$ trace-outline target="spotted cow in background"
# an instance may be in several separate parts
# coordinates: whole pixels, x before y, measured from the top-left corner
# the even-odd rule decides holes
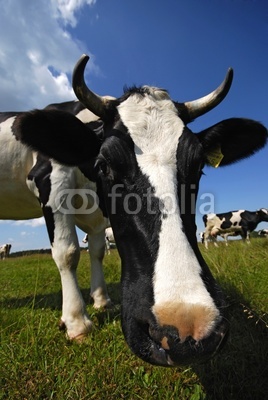
[[[268,229],[263,229],[259,231],[258,234],[259,236],[263,237],[267,237],[268,239]]]
[[[258,224],[263,221],[268,222],[268,209],[262,208],[256,211],[252,211],[240,210],[217,214],[212,213],[210,214],[205,214],[203,217],[205,227],[204,236],[204,242],[207,249],[208,247],[208,241],[211,237],[215,239],[218,235],[229,235],[233,234],[236,236],[241,235],[242,239],[249,242],[250,234],[253,230],[255,230]]]
[[[110,254],[110,250],[112,246],[116,246],[116,245],[113,232],[111,227],[109,227],[105,229],[105,249],[107,254]],[[88,240],[88,234],[86,234],[82,240],[83,243],[89,243]],[[90,244],[87,245],[90,247]]]
[[[267,143],[267,130],[261,123],[249,119],[233,118],[222,121],[195,135],[186,125],[217,106],[227,94],[231,85],[233,72],[229,70],[225,80],[217,89],[202,98],[182,103],[172,100],[166,90],[148,86],[136,87],[126,90],[121,98],[107,99],[92,92],[84,82],[84,70],[89,57],[83,55],[75,67],[72,86],[81,103],[75,103],[80,112],[70,111],[62,105],[29,112],[3,114],[0,135],[8,145],[0,146],[0,163],[4,157],[0,170],[0,177],[7,173],[12,185],[0,186],[0,198],[5,199],[5,218],[34,218],[44,213],[52,247],[52,254],[61,275],[63,295],[63,307],[62,320],[71,338],[82,337],[89,332],[91,324],[76,278],[76,269],[79,257],[79,248],[75,224],[96,238],[90,248],[97,261],[92,272],[94,284],[93,293],[102,298],[102,304],[107,304],[108,299],[101,268],[101,262],[104,250],[104,232],[108,217],[112,227],[122,263],[121,288],[121,316],[122,328],[126,341],[135,354],[149,363],[161,366],[171,366],[194,363],[209,358],[221,347],[229,327],[224,296],[200,253],[197,243],[195,217],[192,207],[193,190],[196,197],[203,166],[213,162],[215,151],[221,149],[217,165],[224,166],[251,155]],[[70,198],[71,193],[77,201],[75,209]],[[15,207],[19,196],[20,207]],[[96,116],[88,112],[82,103]],[[19,169],[11,173],[17,164]]]
[[[9,256],[11,249],[12,245],[10,244],[5,244],[1,246],[0,247],[0,259],[4,259],[8,257],[9,257]]]

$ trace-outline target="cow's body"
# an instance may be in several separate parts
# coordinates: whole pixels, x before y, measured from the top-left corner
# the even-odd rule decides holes
[[[232,235],[234,236],[241,235],[242,239],[249,242],[250,234],[257,226],[260,222],[264,221],[268,222],[268,209],[262,208],[261,210],[255,211],[238,210],[225,213],[215,214],[213,213],[204,215],[203,219],[205,227],[204,236],[204,242],[207,249],[208,245],[208,239],[212,238],[215,240],[218,235]]]
[[[1,246],[0,247],[0,259],[4,259],[8,257],[9,257],[9,256],[11,249],[12,245],[10,244],[5,244]]]
[[[120,99],[108,100],[94,94],[86,87],[83,77],[84,69],[88,58],[84,55],[75,68],[73,79],[73,87],[79,99],[95,114],[100,118],[98,122],[85,124],[69,112],[63,112],[52,108],[20,114],[17,118],[9,121],[7,131],[14,134],[18,141],[15,146],[31,161],[20,182],[24,186],[25,200],[29,198],[37,215],[24,214],[28,217],[39,216],[40,209],[34,195],[39,198],[48,224],[53,254],[61,273],[63,292],[63,317],[69,336],[74,337],[84,335],[89,329],[91,324],[78,288],[75,273],[78,258],[77,241],[74,229],[75,224],[97,237],[99,246],[94,250],[96,257],[104,252],[104,240],[105,216],[109,217],[122,263],[121,289],[122,305],[122,328],[127,342],[133,352],[144,360],[156,365],[169,366],[194,362],[211,356],[220,346],[228,330],[228,323],[224,313],[226,308],[224,298],[201,255],[197,244],[195,218],[192,208],[193,189],[197,196],[199,181],[204,164],[209,162],[209,155],[221,146],[221,165],[226,165],[253,154],[267,142],[267,129],[253,120],[233,119],[225,120],[195,135],[185,125],[207,112],[221,102],[230,88],[232,77],[231,70],[222,85],[210,94],[192,102],[180,103],[172,101],[166,91],[148,86],[129,89]],[[96,188],[98,196],[94,205],[100,205],[92,215],[66,214],[62,211],[68,207],[68,190],[77,186],[74,177],[79,177],[78,181]],[[34,163],[33,153],[19,141],[64,164],[79,167],[69,168],[43,158],[39,158],[39,166],[33,169]],[[101,274],[98,287],[106,303],[107,296]],[[40,195],[41,188],[46,187],[47,180],[51,185],[51,190]],[[11,166],[11,153],[5,152],[6,162]],[[22,160],[18,152],[13,162]],[[33,177],[30,181],[26,179],[31,170]],[[16,217],[22,218],[18,211]],[[96,183],[89,183],[88,178]]]

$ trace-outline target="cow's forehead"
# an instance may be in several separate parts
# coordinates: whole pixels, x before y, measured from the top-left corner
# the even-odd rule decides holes
[[[170,99],[170,97],[167,90],[160,88],[152,86],[144,85],[139,90],[140,93],[142,93],[142,95],[147,95],[151,96],[155,98],[155,100]]]
[[[126,127],[136,147],[138,155],[156,153],[162,156],[165,150],[168,152],[176,150],[178,140],[183,131],[184,125],[182,121],[178,116],[178,112],[174,104],[166,91],[157,88],[145,86],[141,88],[146,92],[142,94],[136,92],[130,96],[118,106],[118,112],[123,123]]]
[[[168,96],[167,92],[156,88],[143,87],[145,90],[145,94],[133,94],[118,106],[118,112],[122,121],[134,143],[134,149],[137,161],[140,168],[143,173],[148,176],[154,187],[163,187],[163,181],[168,183],[174,186],[174,176],[176,169],[176,157],[179,140],[184,128],[184,124],[178,116],[177,110],[175,106]]]

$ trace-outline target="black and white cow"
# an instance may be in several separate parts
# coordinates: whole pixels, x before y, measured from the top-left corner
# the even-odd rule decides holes
[[[268,238],[268,229],[263,229],[259,231],[258,234],[259,236]]]
[[[225,120],[195,135],[186,125],[194,119],[204,114],[221,102],[229,90],[232,79],[232,69],[228,73],[226,79],[216,90],[200,99],[183,103],[174,102],[165,90],[147,86],[126,90],[122,97],[110,100],[97,95],[88,89],[84,81],[84,70],[89,57],[83,55],[75,67],[73,78],[73,88],[79,100],[93,113],[99,117],[98,121],[85,123],[69,112],[51,108],[13,115],[2,126],[1,133],[12,145],[2,150],[11,174],[16,163],[21,165],[20,172],[25,171],[20,181],[20,197],[11,192],[11,184],[18,176],[9,175],[10,186],[6,189],[7,205],[14,204],[12,217],[27,218],[41,215],[41,208],[46,219],[52,246],[52,252],[61,273],[63,292],[63,319],[70,337],[82,336],[89,331],[91,324],[78,288],[75,272],[79,256],[77,240],[74,227],[76,223],[85,230],[104,238],[105,216],[109,217],[122,263],[121,288],[122,309],[121,316],[123,333],[128,344],[134,353],[144,360],[155,365],[168,366],[192,363],[209,358],[221,345],[229,327],[225,314],[225,299],[200,253],[196,238],[195,216],[192,207],[193,189],[196,196],[203,166],[211,160],[210,154],[221,149],[221,165],[226,165],[251,155],[264,146],[267,140],[267,130],[263,125],[252,120],[236,118]],[[90,198],[91,221],[80,214],[66,213],[70,205],[68,190],[77,188],[78,182],[91,190],[95,190],[98,196]],[[107,303],[107,295],[103,283],[97,287],[102,289]],[[104,239],[101,247],[98,240],[98,254],[104,247]]]
[[[106,250],[107,254],[110,254],[110,250],[112,247],[116,247],[116,244],[113,231],[111,227],[109,227],[105,229],[105,236]]]
[[[240,210],[217,214],[212,213],[210,214],[205,214],[203,217],[205,227],[204,236],[204,242],[207,249],[208,247],[208,238],[215,238],[219,235],[229,235],[233,234],[233,236],[241,235],[242,239],[249,242],[250,233],[255,229],[259,223],[264,221],[268,222],[268,209],[264,208],[254,211]]]
[[[1,246],[0,247],[0,259],[4,259],[8,257],[9,257],[9,256],[11,249],[12,245],[10,244],[5,244]]]

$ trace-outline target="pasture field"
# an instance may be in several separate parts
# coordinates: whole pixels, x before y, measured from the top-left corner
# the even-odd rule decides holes
[[[1,339],[0,356],[0,399],[19,400],[84,400],[89,399],[104,400],[133,399],[190,400],[261,400],[268,399],[268,239],[254,239],[249,246],[237,241],[232,241],[227,248],[222,242],[217,249],[211,244],[207,251],[202,247],[202,251],[213,273],[225,291],[228,302],[228,312],[231,328],[228,342],[222,350],[213,360],[198,366],[167,369],[146,364],[131,353],[124,341],[120,325],[120,261],[116,250],[105,256],[105,272],[109,293],[114,303],[114,308],[108,311],[93,309],[92,305],[88,304],[88,310],[95,324],[95,328],[91,336],[87,338],[83,344],[71,343],[67,341],[64,334],[57,329],[61,306],[61,290],[59,274],[49,254],[37,254],[10,258],[0,262],[0,335]],[[78,273],[79,282],[85,299],[89,300],[90,271],[88,267],[88,254],[82,250]]]

